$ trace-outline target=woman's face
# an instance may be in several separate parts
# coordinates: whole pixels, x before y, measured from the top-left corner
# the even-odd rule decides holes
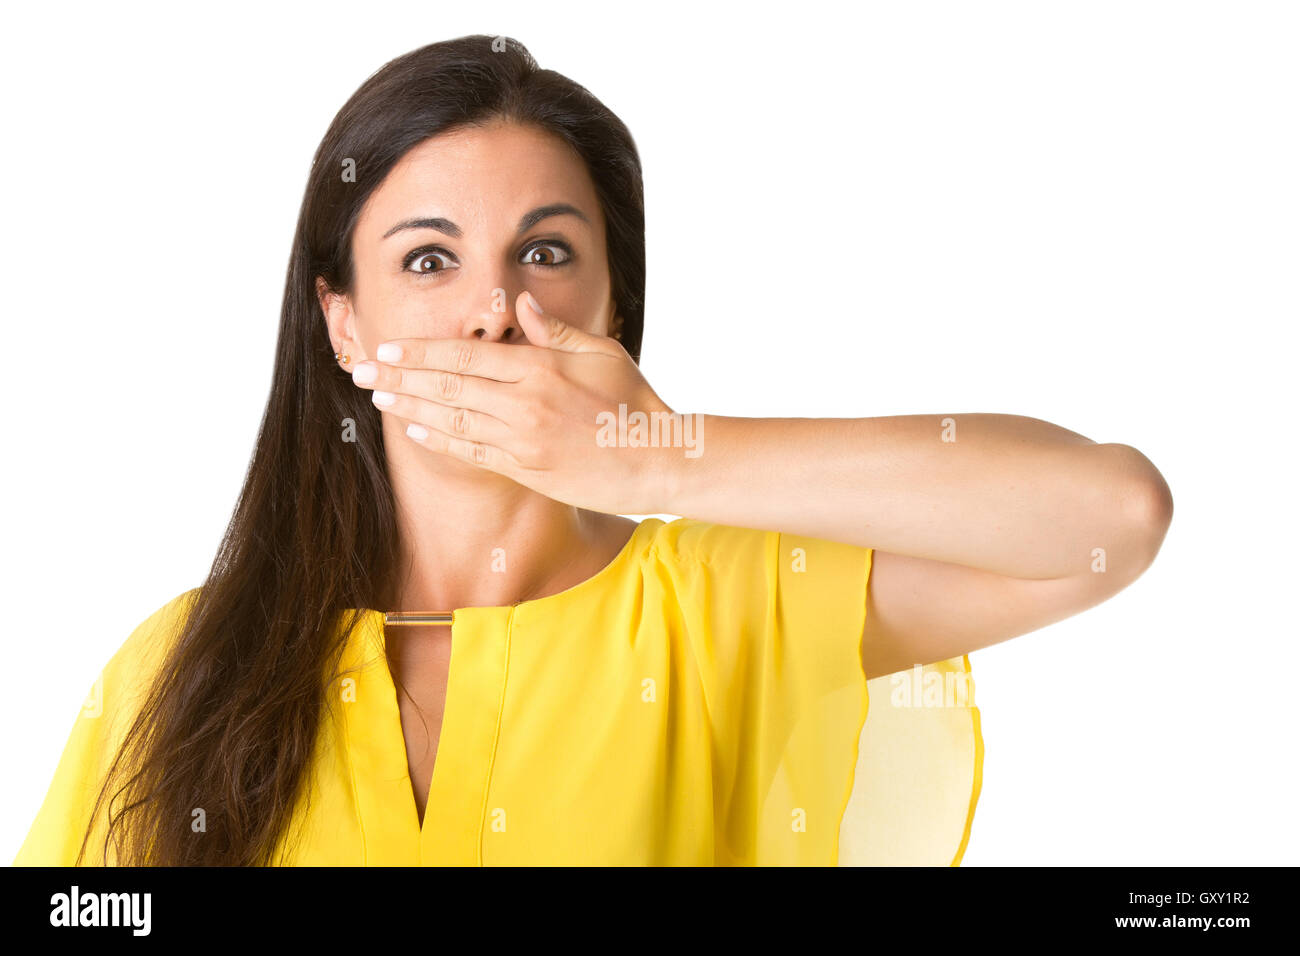
[[[317,286],[336,350],[350,353],[349,368],[374,355],[377,345],[396,338],[473,338],[510,344],[525,341],[515,316],[515,299],[528,290],[546,312],[595,335],[611,334],[616,310],[611,294],[603,215],[591,179],[581,158],[559,138],[531,127],[498,121],[484,128],[465,128],[441,134],[409,150],[367,200],[353,234],[354,285],[350,296],[327,295],[320,281]]]

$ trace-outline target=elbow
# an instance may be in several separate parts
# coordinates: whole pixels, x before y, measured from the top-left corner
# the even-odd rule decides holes
[[[1143,573],[1154,561],[1162,546],[1172,521],[1174,507],[1171,489],[1164,477],[1150,460],[1136,448],[1126,445],[1118,445],[1119,453],[1123,459],[1123,497],[1126,516],[1131,523],[1135,547],[1141,555],[1137,575]]]

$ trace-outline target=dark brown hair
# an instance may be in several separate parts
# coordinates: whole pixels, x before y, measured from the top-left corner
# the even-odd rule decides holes
[[[337,678],[342,650],[360,618],[344,610],[391,607],[395,598],[398,533],[377,408],[336,363],[315,287],[318,275],[337,293],[353,288],[352,233],[366,199],[408,150],[442,132],[503,118],[549,131],[574,147],[589,169],[605,218],[612,295],[623,322],[621,344],[639,364],[645,275],[643,190],[639,157],[627,127],[582,86],[537,64],[523,45],[509,38],[480,35],[431,44],[393,60],[365,81],[334,118],[312,161],[289,261],[270,393],[241,493],[215,560],[102,784],[78,858],[80,863],[103,802],[110,806],[104,860],[112,843],[119,865],[255,865],[280,863],[296,808],[307,795],[307,780],[330,685]],[[206,813],[206,833],[191,832],[191,813],[200,806]],[[341,440],[348,419],[355,423],[355,441]]]

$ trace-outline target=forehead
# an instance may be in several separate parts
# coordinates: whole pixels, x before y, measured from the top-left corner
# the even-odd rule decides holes
[[[539,206],[566,201],[584,210],[597,230],[601,224],[601,211],[592,181],[581,156],[559,137],[536,128],[498,121],[484,128],[467,127],[445,132],[410,149],[367,200],[358,224],[358,234],[375,240],[394,223],[418,215],[442,216],[458,224],[469,238],[477,231],[514,233],[521,215]]]

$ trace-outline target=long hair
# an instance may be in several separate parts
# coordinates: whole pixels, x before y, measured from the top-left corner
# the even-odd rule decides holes
[[[605,217],[612,295],[623,322],[621,344],[639,364],[645,275],[643,190],[639,157],[627,127],[586,89],[554,71],[540,69],[525,47],[511,38],[476,35],[425,46],[391,61],[366,80],[336,115],[314,156],[296,228],[286,278],[271,387],[243,487],[218,553],[103,780],[77,860],[85,855],[102,804],[110,806],[103,863],[112,844],[119,865],[272,865],[286,858],[290,824],[309,791],[307,783],[330,685],[359,618],[345,610],[390,607],[397,596],[398,530],[378,411],[337,364],[314,283],[319,275],[337,293],[353,289],[352,233],[366,199],[410,148],[443,132],[503,118],[554,133],[572,146],[587,164]],[[206,832],[191,831],[192,812],[204,808]],[[346,421],[354,423],[354,440],[343,440]]]

